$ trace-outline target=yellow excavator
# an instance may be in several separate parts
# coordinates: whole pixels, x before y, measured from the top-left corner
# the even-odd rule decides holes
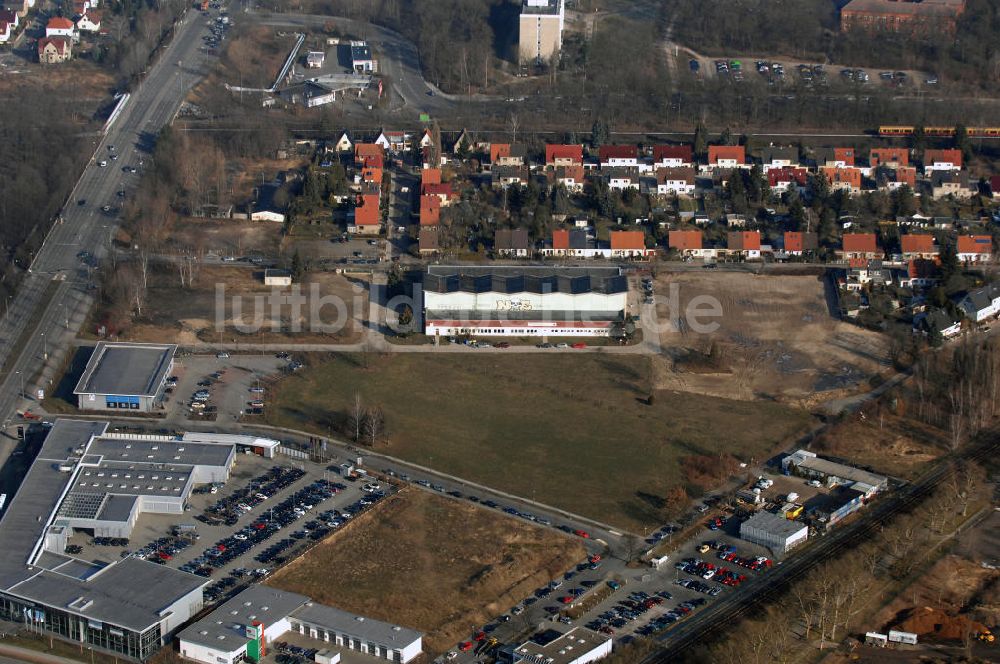
[[[978,633],[976,636],[977,641],[984,643],[989,643],[991,644],[995,642],[995,636],[988,628],[983,631]]]

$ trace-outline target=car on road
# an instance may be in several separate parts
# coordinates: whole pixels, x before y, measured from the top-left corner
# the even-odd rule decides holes
[[[111,212],[112,208],[111,206],[106,204],[101,208],[103,212],[107,213]]]
[[[557,343],[554,348],[561,349],[566,349],[570,347],[568,343],[563,342],[561,343]]]
[[[230,357],[230,353],[224,351],[222,352],[218,352],[215,356],[219,359],[226,359]]]
[[[582,342],[577,342],[572,344],[572,348],[577,349],[583,349],[587,348],[587,344]]]
[[[700,71],[700,65],[699,61],[695,59],[691,59],[689,62],[689,67],[691,72],[696,73]]]
[[[583,530],[579,529],[575,529],[574,531],[573,529],[573,534],[585,539],[589,539],[590,537],[589,533]]]
[[[509,348],[510,346],[511,345],[507,342],[500,342],[496,344],[496,348],[500,348],[502,349]]]
[[[102,160],[98,162],[98,166],[102,168],[106,167],[107,166],[107,162],[106,160]]]
[[[249,388],[249,392],[254,393],[263,393],[265,392],[265,388],[257,386],[256,386]]]
[[[82,206],[86,205],[86,199],[80,199],[76,202],[78,206]]]
[[[472,641],[466,641],[459,643],[458,647],[461,652],[467,652],[472,649],[473,645]]]

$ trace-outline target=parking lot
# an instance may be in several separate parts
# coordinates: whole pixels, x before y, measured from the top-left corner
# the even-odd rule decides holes
[[[699,59],[690,59],[688,67],[693,76],[714,76],[734,82],[757,81],[772,87],[827,87],[834,85],[851,87],[858,86],[864,87],[881,85],[895,88],[916,86],[931,87],[938,85],[938,76],[914,71],[881,70],[873,68],[861,68],[811,63],[797,63],[789,61],[757,60],[743,60],[735,58]]]
[[[175,361],[174,372],[168,379],[167,395],[164,403],[168,413],[167,419],[175,422],[186,421],[214,421],[220,418],[234,420],[242,416],[262,413],[267,403],[266,385],[268,376],[292,369],[294,363],[287,354],[239,355],[230,356],[222,353],[217,355],[191,355],[179,358]]]

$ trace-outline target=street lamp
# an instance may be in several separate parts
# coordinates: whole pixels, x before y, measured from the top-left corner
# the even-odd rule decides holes
[[[43,360],[47,361],[48,357],[47,346],[47,340],[45,334],[46,333],[41,333],[41,335],[43,342]]]

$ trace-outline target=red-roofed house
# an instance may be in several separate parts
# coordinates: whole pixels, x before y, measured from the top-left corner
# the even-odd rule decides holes
[[[583,154],[582,145],[547,144],[545,151],[546,167],[553,167],[573,165],[583,165]]]
[[[869,156],[869,165],[873,169],[880,165],[899,166],[905,166],[909,165],[909,151],[905,148],[871,148]]]
[[[932,260],[918,258],[908,261],[906,273],[899,277],[899,283],[901,287],[920,288],[927,288],[936,285],[940,280],[940,269],[938,263]]]
[[[935,257],[939,254],[939,250],[935,243],[934,235],[926,234],[910,233],[900,236],[901,253],[904,260],[909,260],[918,258],[925,259],[931,259]]]
[[[435,227],[439,225],[441,212],[441,204],[440,199],[436,196],[420,196],[420,210],[419,219],[421,227]]]
[[[832,148],[822,148],[817,151],[817,166],[824,166],[839,167],[842,168],[855,166],[855,152],[854,148],[838,147]]]
[[[675,250],[682,256],[701,256],[703,248],[703,238],[701,230],[670,230],[668,236],[668,247]]]
[[[957,256],[960,261],[970,263],[975,263],[988,261],[992,256],[992,238],[988,235],[964,235],[957,238]]]
[[[808,170],[801,167],[780,167],[767,170],[766,174],[770,188],[777,192],[783,192],[794,186],[800,189],[804,189],[808,184]]]
[[[72,21],[67,18],[61,17],[51,17],[46,24],[46,32],[45,36],[48,38],[57,37],[65,37],[75,39],[78,35],[75,27]]]
[[[384,151],[381,145],[373,143],[355,143],[355,158],[356,162],[364,164],[367,157],[376,157],[381,160],[384,159]]]
[[[512,156],[511,155],[511,145],[506,143],[491,143],[489,152],[491,164],[497,164],[500,159]]]
[[[732,231],[727,234],[727,247],[728,253],[740,255],[748,259],[760,258],[761,252],[761,240],[759,231]]]
[[[381,187],[383,176],[383,169],[376,167],[363,167],[359,174],[360,182],[369,185],[369,189],[377,190]]]
[[[76,29],[82,32],[90,32],[95,33],[100,31],[101,27],[101,21],[102,17],[100,13],[95,11],[87,11],[76,20]]]
[[[877,259],[882,257],[882,252],[878,249],[876,235],[873,233],[849,233],[842,236],[842,250],[838,253],[841,253],[843,258],[848,260],[853,259]]]
[[[451,202],[459,197],[457,192],[453,192],[451,183],[441,183],[421,185],[421,196],[432,196],[438,198],[442,207],[447,207]]]
[[[599,149],[599,159],[601,168],[610,167],[638,167],[638,148],[634,145],[602,145]]]
[[[693,154],[691,145],[679,145],[675,146],[665,145],[657,145],[653,147],[653,169],[665,168],[688,167],[693,165]]]
[[[912,166],[900,166],[893,168],[882,166],[875,170],[874,176],[876,183],[878,189],[890,191],[897,189],[905,185],[914,190],[916,186],[916,168]]]
[[[710,167],[729,168],[738,167],[742,167],[746,165],[746,158],[744,146],[724,146],[717,145],[708,147],[708,162]]]
[[[437,168],[429,168],[421,170],[421,184],[422,186],[430,184],[441,184],[441,170]]]
[[[844,168],[823,166],[820,170],[829,182],[831,191],[842,189],[846,190],[849,194],[856,194],[860,192],[862,180],[862,173],[860,169],[849,167]]]
[[[348,229],[357,234],[378,234],[381,229],[380,198],[378,194],[365,194],[358,196],[354,213],[353,229]]]
[[[787,255],[800,256],[807,252],[815,251],[818,247],[818,237],[816,233],[810,232],[785,231],[784,236],[784,250]]]
[[[622,258],[645,258],[655,256],[656,252],[656,248],[647,248],[645,244],[645,233],[642,231],[610,231],[611,256]]]
[[[72,44],[71,40],[63,37],[56,37],[52,38],[42,38],[38,40],[37,46],[39,62],[43,64],[55,64],[68,61],[72,56]]]
[[[961,170],[963,165],[962,151],[958,149],[927,149],[924,153],[923,164],[925,173],[935,170]]]

